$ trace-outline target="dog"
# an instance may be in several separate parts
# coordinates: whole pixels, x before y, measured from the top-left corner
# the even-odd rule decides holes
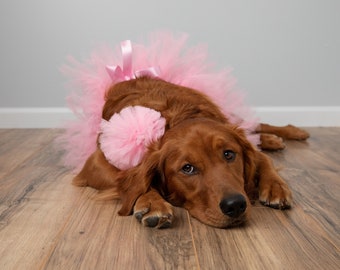
[[[108,120],[114,115],[129,106],[144,106],[158,111],[166,120],[165,132],[161,138],[151,143],[140,164],[126,170],[121,170],[109,163],[105,157],[100,144],[100,133],[98,137],[96,151],[88,158],[82,169],[73,180],[74,185],[91,187],[101,191],[104,198],[120,198],[122,204],[118,214],[124,216],[133,214],[144,226],[166,228],[172,225],[174,218],[173,206],[181,207],[187,210],[191,216],[208,225],[220,228],[226,228],[244,224],[249,218],[252,204],[257,198],[264,205],[277,209],[289,209],[292,205],[292,194],[288,186],[275,169],[269,157],[254,147],[248,140],[243,130],[230,122],[217,105],[206,96],[198,91],[155,78],[145,76],[115,84],[107,92],[101,118]],[[260,148],[274,150],[285,148],[282,139],[308,139],[309,133],[293,126],[276,127],[260,123],[256,131],[262,134]]]

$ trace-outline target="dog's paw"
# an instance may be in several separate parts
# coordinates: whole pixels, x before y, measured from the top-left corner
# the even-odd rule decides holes
[[[260,148],[264,150],[281,150],[285,148],[285,145],[282,138],[273,134],[261,134],[261,138],[260,136],[261,141]]]
[[[160,199],[155,200],[151,201],[143,196],[141,196],[137,201],[134,207],[134,213],[133,213],[137,220],[145,226],[150,227],[155,227],[159,229],[167,228],[171,226],[174,217],[173,213],[173,209],[172,205],[165,201]]]
[[[292,204],[292,195],[290,190],[286,183],[279,181],[281,182],[274,181],[269,185],[265,187],[260,190],[259,199],[262,204],[269,207],[282,210],[291,208]]]

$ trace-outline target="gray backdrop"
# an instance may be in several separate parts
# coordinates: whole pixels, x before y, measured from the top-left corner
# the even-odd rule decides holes
[[[282,1],[266,0],[232,1],[222,0],[218,1],[180,0],[165,1],[157,0],[134,1],[128,0],[115,1],[103,0],[60,0],[56,1],[40,0],[0,0],[0,35],[1,40],[0,61],[0,107],[64,107],[66,94],[65,79],[59,72],[59,68],[65,61],[67,55],[72,55],[78,58],[85,58],[95,46],[104,42],[116,46],[121,40],[128,39],[137,40],[151,31],[163,29],[189,33],[191,44],[207,43],[212,60],[216,62],[218,67],[233,67],[239,86],[247,92],[249,103],[255,106],[340,106],[340,59],[339,55],[340,43],[340,0],[286,0]]]

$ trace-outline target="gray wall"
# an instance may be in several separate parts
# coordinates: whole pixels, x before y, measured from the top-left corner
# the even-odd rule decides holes
[[[339,55],[340,43],[340,0],[286,0],[282,1],[266,0],[233,1],[223,0],[218,1],[180,0],[165,1],[157,0],[134,1],[128,0],[115,1],[64,0],[53,1],[43,0],[0,0],[0,107],[65,107],[64,97],[68,94],[64,86],[65,80],[58,69],[65,61],[67,55],[72,55],[78,58],[86,57],[96,45],[106,42],[114,46],[124,39],[139,40],[143,35],[155,30],[164,29],[189,33],[191,44],[203,42],[208,45],[212,60],[220,67],[234,67],[234,75],[238,78],[239,86],[248,93],[248,102],[255,106],[340,106],[340,59]]]

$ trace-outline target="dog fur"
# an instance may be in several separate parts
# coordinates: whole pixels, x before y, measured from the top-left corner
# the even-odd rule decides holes
[[[206,96],[196,90],[180,86],[158,79],[144,77],[118,83],[110,88],[107,93],[102,115],[103,119],[109,120],[113,114],[118,113],[125,107],[139,105],[159,111],[166,120],[166,130],[164,136],[150,145],[142,161],[138,166],[122,171],[107,162],[97,140],[97,149],[88,159],[79,174],[74,178],[73,183],[78,186],[88,186],[102,191],[102,197],[120,198],[122,204],[119,215],[133,215],[145,226],[164,228],[171,226],[174,218],[173,206],[183,207],[194,217],[204,223],[216,227],[224,228],[241,224],[248,220],[252,202],[258,198],[262,204],[273,208],[284,209],[290,208],[292,204],[292,194],[287,184],[277,172],[268,156],[254,147],[247,139],[243,130],[232,124],[216,105]],[[283,139],[306,139],[309,135],[304,131],[293,126],[277,127],[261,124],[256,128],[261,135],[261,149],[277,150],[284,148]]]

